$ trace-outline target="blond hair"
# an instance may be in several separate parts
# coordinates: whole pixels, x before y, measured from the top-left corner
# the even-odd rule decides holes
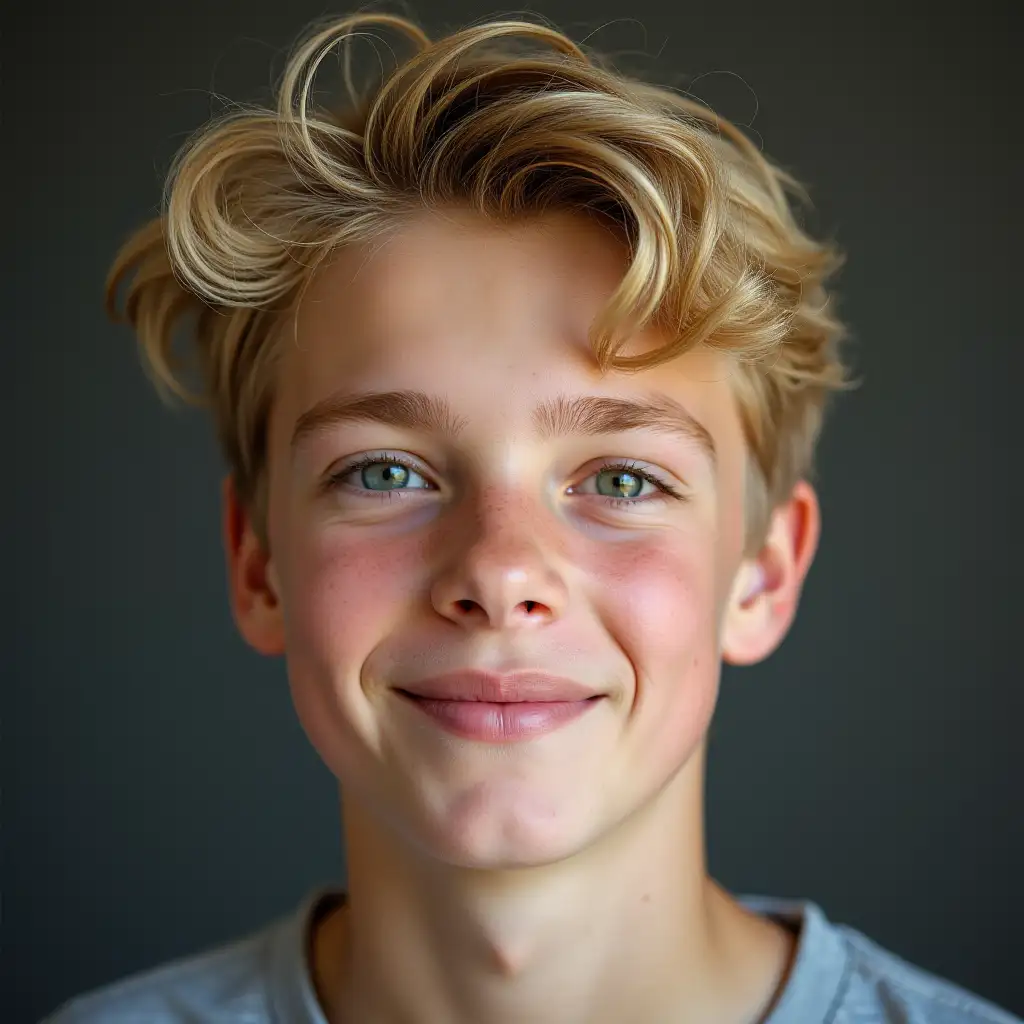
[[[830,309],[824,283],[840,261],[835,248],[812,239],[797,223],[786,196],[800,189],[735,126],[684,95],[619,74],[550,26],[508,19],[469,27],[434,42],[405,17],[357,13],[314,31],[289,59],[274,109],[243,108],[206,126],[180,153],[169,176],[163,215],[140,229],[119,252],[107,282],[107,308],[117,316],[116,293],[126,277],[125,316],[136,330],[148,370],[163,392],[210,404],[238,492],[265,544],[267,435],[281,333],[276,329],[322,259],[341,247],[378,241],[415,211],[459,204],[504,222],[552,210],[578,210],[613,226],[629,243],[630,259],[620,286],[592,327],[592,347],[600,368],[636,371],[666,362],[701,344],[736,355],[735,392],[749,449],[747,552],[757,552],[772,511],[809,472],[828,393],[846,385],[837,347],[842,328]],[[363,97],[353,87],[346,59],[347,102],[315,107],[310,98],[318,67],[337,46],[376,28],[394,28],[413,41],[417,51]],[[176,328],[188,315],[203,386],[197,394],[187,390],[183,365],[172,350]],[[633,333],[650,323],[664,329],[665,346],[637,357],[617,354]]]

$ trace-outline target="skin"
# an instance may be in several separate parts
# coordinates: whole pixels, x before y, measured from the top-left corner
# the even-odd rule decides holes
[[[233,612],[245,640],[265,655],[285,655],[295,708],[311,741],[341,784],[350,899],[316,928],[309,957],[316,989],[329,1021],[576,1024],[764,1020],[786,979],[794,938],[778,926],[745,911],[706,874],[703,823],[705,740],[717,697],[721,663],[751,664],[771,654],[788,632],[817,543],[821,516],[813,489],[803,481],[776,511],[758,557],[744,559],[745,446],[725,355],[702,349],[640,374],[599,373],[587,339],[588,326],[621,279],[627,254],[608,232],[579,215],[559,212],[511,229],[458,212],[413,219],[385,245],[342,254],[317,274],[289,325],[269,432],[267,551],[226,480],[224,524]],[[582,718],[535,740],[497,745],[451,737],[394,693],[400,682],[468,667],[537,669],[577,679],[606,696]],[[537,436],[532,416],[535,405],[561,395],[638,396],[666,394],[684,406],[714,441],[714,460],[693,440],[642,428],[605,436]],[[455,439],[373,422],[341,422],[290,445],[298,418],[331,397],[373,391],[420,391],[446,399],[466,429]],[[621,458],[651,470],[685,497],[680,501],[634,480],[634,506],[615,507],[617,473],[601,467]],[[366,477],[357,470],[326,488],[325,480],[367,453],[385,462]],[[417,467],[395,488],[381,473],[397,453]],[[628,355],[661,343],[650,330],[631,339]]]

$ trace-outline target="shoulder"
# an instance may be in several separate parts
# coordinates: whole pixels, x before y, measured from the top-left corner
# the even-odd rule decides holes
[[[883,947],[852,927],[830,921],[819,906],[811,901],[758,896],[740,897],[747,908],[777,921],[797,934],[797,949],[791,971],[767,1024],[1024,1024],[1019,1018],[952,982],[924,970]]]
[[[837,1006],[836,1024],[865,1021],[905,1022],[909,1024],[1023,1024],[1019,1018],[954,983],[914,965],[882,947],[861,933],[841,925],[834,928],[848,952],[847,981]]]
[[[40,1024],[135,1024],[201,1024],[214,1021],[237,1021],[258,1024],[271,1018],[265,979],[271,944],[270,928],[260,933],[213,950],[180,959],[77,997],[64,1003]]]

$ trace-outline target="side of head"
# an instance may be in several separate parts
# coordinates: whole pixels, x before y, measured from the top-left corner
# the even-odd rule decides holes
[[[420,845],[446,860],[477,865],[540,863],[586,845],[663,788],[699,750],[713,710],[721,658],[748,664],[769,655],[787,633],[818,537],[818,509],[808,478],[827,395],[845,382],[824,282],[839,260],[797,225],[783,190],[794,185],[736,129],[692,101],[605,69],[552,28],[520,22],[491,22],[432,43],[411,23],[387,15],[357,15],[316,33],[288,64],[276,110],[248,110],[210,127],[186,148],[172,172],[165,215],[129,241],[112,270],[108,299],[129,276],[126,307],[156,381],[179,394],[188,393],[171,345],[177,323],[191,313],[204,397],[212,406],[231,473],[225,487],[225,521],[236,621],[256,650],[286,654],[295,704],[313,743],[340,780]],[[428,724],[398,691],[429,676],[473,668],[503,673],[530,668],[573,678],[601,700],[581,721],[509,749],[512,762]],[[370,28],[402,31],[418,50],[368,95],[331,110],[311,107],[312,77],[331,48]]]

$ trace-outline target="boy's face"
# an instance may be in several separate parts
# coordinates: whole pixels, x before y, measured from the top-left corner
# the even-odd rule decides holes
[[[269,436],[269,560],[244,523],[230,547],[236,616],[248,640],[262,652],[285,652],[296,709],[314,745],[345,788],[421,848],[449,863],[480,866],[526,865],[559,859],[588,845],[657,794],[699,750],[715,704],[721,659],[734,643],[737,660],[755,661],[778,644],[789,625],[796,596],[742,603],[750,565],[743,562],[745,447],[725,356],[701,350],[649,371],[599,375],[587,338],[588,326],[624,273],[624,252],[607,232],[582,218],[559,214],[510,230],[456,214],[414,222],[377,251],[348,252],[322,270],[302,300],[295,333],[288,331]],[[541,671],[576,681],[598,698],[567,724],[534,738],[498,743],[456,736],[398,690],[438,675],[465,669]],[[677,432],[655,426],[651,417],[611,434],[574,433],[550,410],[581,397],[671,402],[686,412]],[[423,395],[446,408],[454,433],[397,424],[394,405],[385,421],[324,416],[366,392]],[[769,573],[802,577],[810,556],[782,554]],[[661,480],[681,497],[605,465],[625,461]],[[662,339],[648,332],[625,351],[638,354]],[[364,455],[376,464],[343,472]]]

